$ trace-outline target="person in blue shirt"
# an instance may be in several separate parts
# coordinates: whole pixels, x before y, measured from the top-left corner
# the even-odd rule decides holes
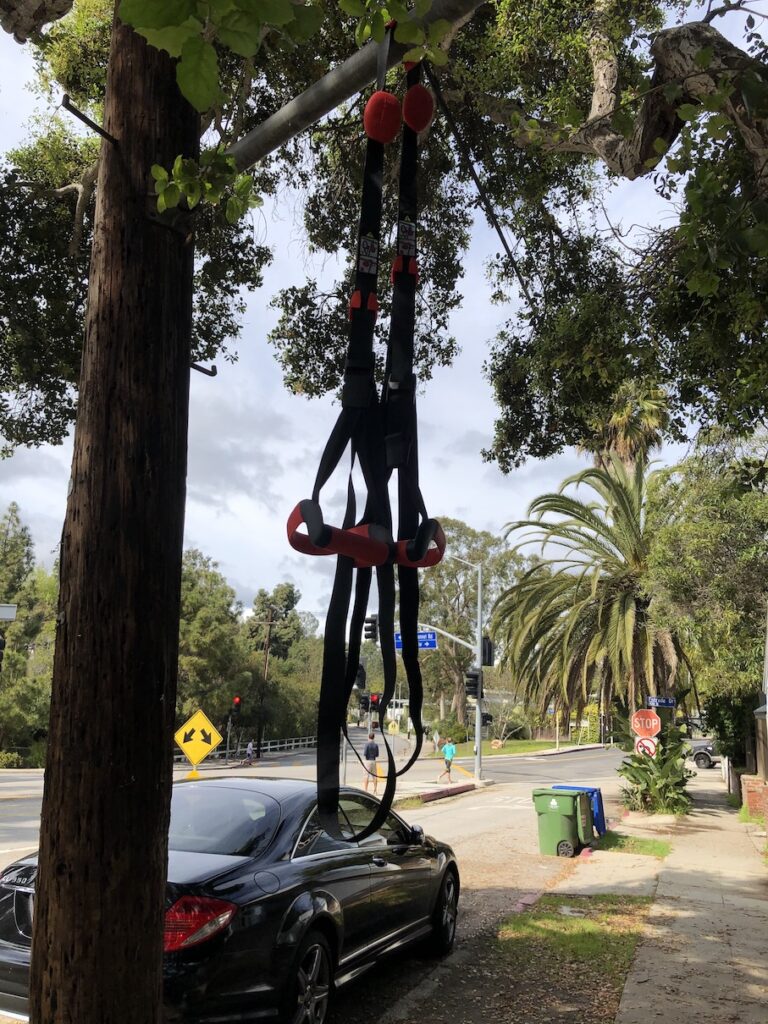
[[[379,748],[374,739],[374,734],[369,732],[368,741],[365,746],[363,757],[365,763],[366,771],[364,781],[364,789],[368,792],[369,781],[373,780],[373,794],[377,795],[378,775],[377,760],[379,756]]]
[[[449,783],[452,783],[451,772],[452,762],[456,754],[456,748],[451,737],[448,737],[442,748],[442,751],[445,763],[445,769],[438,777],[437,781],[439,782],[447,775]]]

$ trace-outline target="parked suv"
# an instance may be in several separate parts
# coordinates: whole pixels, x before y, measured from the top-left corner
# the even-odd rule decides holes
[[[697,768],[704,769],[713,768],[716,764],[720,763],[721,756],[717,747],[716,741],[710,738],[705,738],[690,741],[691,750],[688,756],[693,760]]]

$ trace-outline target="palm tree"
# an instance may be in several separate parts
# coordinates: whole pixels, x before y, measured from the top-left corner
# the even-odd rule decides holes
[[[651,598],[643,587],[650,541],[645,514],[647,478],[647,460],[638,457],[631,472],[614,452],[606,468],[591,467],[565,480],[558,493],[544,494],[529,506],[528,519],[507,525],[507,534],[518,533],[517,550],[538,542],[543,556],[495,603],[493,630],[504,652],[503,659],[522,684],[527,699],[545,707],[552,704],[565,710],[579,709],[596,696],[604,709],[618,696],[634,709],[649,694],[670,694],[681,666],[687,670],[687,660],[676,634],[654,622],[650,614]],[[597,498],[589,503],[563,493],[571,487],[589,486]]]
[[[616,454],[631,475],[637,460],[647,461],[649,454],[661,444],[664,431],[669,422],[669,404],[666,392],[649,381],[632,379],[621,384],[615,394],[608,413],[594,422],[592,438],[583,445],[584,449],[593,452],[596,466],[605,469],[610,469],[611,454]]]

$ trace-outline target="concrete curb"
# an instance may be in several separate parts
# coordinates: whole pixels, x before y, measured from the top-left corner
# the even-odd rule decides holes
[[[498,753],[483,753],[483,761],[505,758],[533,758],[557,756],[585,751],[610,749],[604,744],[597,743],[563,747],[557,750],[533,751],[526,753],[506,753],[502,751]],[[440,756],[432,753],[419,755],[418,761],[440,761]],[[457,763],[461,761],[474,760],[474,755],[467,755],[456,759]]]
[[[424,803],[446,798],[473,791],[476,789],[476,784],[474,783],[466,783],[431,791],[421,792],[417,794]]]

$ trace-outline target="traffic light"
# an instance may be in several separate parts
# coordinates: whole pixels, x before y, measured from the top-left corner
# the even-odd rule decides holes
[[[360,710],[363,712],[368,712],[370,709],[370,696],[367,694],[360,694]]]
[[[237,719],[240,715],[242,702],[241,697],[237,695],[233,697],[231,711],[231,719]]]
[[[5,645],[6,647],[6,642],[4,636],[0,633],[0,671],[2,671],[2,665],[4,653]]]
[[[377,712],[379,708],[380,702],[381,694],[377,693],[372,693],[370,696],[370,707],[372,712]]]
[[[354,687],[360,690],[365,690],[367,681],[366,671],[363,665],[359,663],[358,667]]]
[[[481,718],[481,722],[482,726],[488,726],[492,724],[494,719],[493,715],[489,713],[482,713]]]
[[[373,614],[365,619],[364,626],[364,638],[367,640],[371,640],[376,643],[378,639],[378,614]]]
[[[490,667],[494,666],[494,644],[490,637],[484,636],[482,639],[482,665]]]
[[[466,671],[465,676],[465,684],[466,696],[471,697],[478,698],[482,697],[481,674],[479,670],[474,668]]]

